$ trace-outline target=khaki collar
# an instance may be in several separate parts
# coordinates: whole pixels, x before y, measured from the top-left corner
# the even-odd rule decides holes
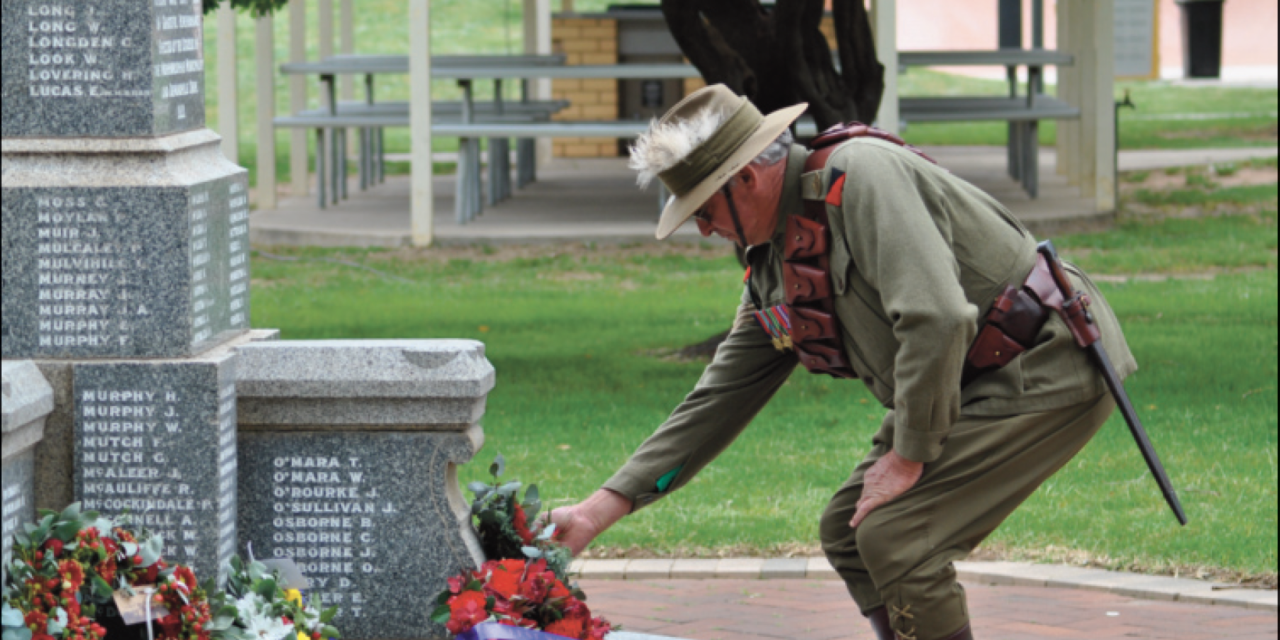
[[[805,146],[793,144],[787,160],[787,167],[780,200],[774,239],[778,240],[786,229],[786,221],[788,216],[802,213],[804,209],[801,185],[806,161],[811,153]]]

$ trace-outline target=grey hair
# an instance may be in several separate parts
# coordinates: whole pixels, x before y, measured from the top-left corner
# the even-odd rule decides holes
[[[772,166],[786,159],[789,155],[791,148],[795,141],[794,135],[788,128],[749,164],[763,167]]]

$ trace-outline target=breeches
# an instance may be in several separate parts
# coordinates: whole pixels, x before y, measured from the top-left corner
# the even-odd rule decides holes
[[[865,615],[888,606],[894,628],[905,637],[926,640],[945,638],[967,625],[969,617],[963,589],[958,583],[953,562],[964,558],[1055,472],[1061,468],[1088,443],[1115,408],[1113,398],[1105,394],[1093,400],[1050,412],[1006,417],[962,417],[954,427],[942,456],[926,466],[920,482],[898,499],[875,510],[856,530],[848,527],[862,492],[864,473],[892,448],[894,415],[889,413],[870,453],[829,504],[821,523],[823,549]]]

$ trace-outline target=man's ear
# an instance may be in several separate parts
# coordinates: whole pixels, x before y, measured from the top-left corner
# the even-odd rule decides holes
[[[761,175],[759,168],[753,164],[749,164],[737,173],[737,178],[744,186],[747,190],[754,190],[759,187]]]

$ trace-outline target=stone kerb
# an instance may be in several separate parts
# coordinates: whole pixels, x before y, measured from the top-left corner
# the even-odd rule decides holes
[[[448,577],[478,565],[483,557],[470,525],[470,511],[458,485],[456,466],[470,461],[484,444],[479,422],[496,376],[481,343],[461,340],[427,341],[295,341],[248,345],[239,349],[239,529],[242,548],[251,546],[258,557],[292,558],[311,581],[309,592],[341,610],[336,622],[349,640],[408,640],[449,637],[445,630],[428,622],[437,589]]]
[[[32,362],[2,362],[2,422],[3,444],[2,450],[3,508],[3,565],[5,573],[10,562],[13,537],[23,524],[34,520],[34,449],[43,439],[45,419],[54,409],[52,388]]]

